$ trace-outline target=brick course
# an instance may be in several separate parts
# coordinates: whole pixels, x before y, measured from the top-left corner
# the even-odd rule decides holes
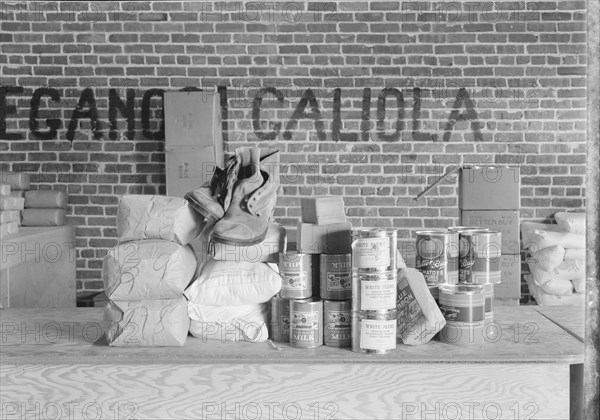
[[[554,211],[585,208],[585,1],[533,2],[304,2],[31,2],[3,3],[1,11],[2,119],[0,146],[3,169],[34,171],[35,186],[60,188],[70,193],[69,214],[78,227],[78,289],[99,288],[100,259],[115,242],[114,218],[117,195],[125,193],[165,193],[161,92],[189,87],[219,86],[228,114],[225,134],[227,150],[243,145],[268,144],[282,151],[282,192],[276,211],[277,219],[288,226],[296,225],[300,195],[325,194],[344,196],[350,219],[354,225],[395,227],[406,245],[419,228],[455,225],[458,215],[455,183],[440,186],[418,203],[411,198],[456,163],[497,163],[521,165],[523,219],[545,221]],[[41,93],[37,114],[31,112],[33,92]],[[130,102],[133,112],[132,127],[124,117]],[[112,115],[108,108],[111,95],[119,105]]]

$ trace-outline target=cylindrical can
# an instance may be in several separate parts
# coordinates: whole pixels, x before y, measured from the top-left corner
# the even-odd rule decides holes
[[[332,300],[324,300],[324,345],[332,347],[349,347],[351,344],[351,301],[349,300],[340,301]]]
[[[351,299],[352,295],[351,282],[351,254],[320,254],[320,294],[321,298],[331,300],[342,300]]]
[[[456,226],[454,227],[447,227],[448,231],[454,232],[458,232],[470,230],[478,230],[489,231],[489,228],[484,227],[470,226],[472,227],[466,226]]]
[[[496,231],[488,230],[477,230],[460,231],[459,247],[460,251],[459,258],[459,283],[476,284],[496,284],[501,282],[500,260],[501,256],[501,233]]]
[[[279,269],[282,280],[282,287],[279,295],[284,298],[297,299],[303,299],[312,297],[312,273],[311,254],[305,254],[294,251],[284,252],[279,254]]]
[[[353,352],[366,353],[385,354],[390,352],[396,348],[397,310],[392,310],[385,313],[375,314],[367,314],[363,312],[352,312],[352,348]]]
[[[311,276],[312,280],[312,297],[320,297],[320,254],[311,254],[311,258],[312,272]]]
[[[439,304],[439,286],[435,285],[436,286],[430,286],[432,285],[428,286],[430,292],[435,301],[435,302]]]
[[[352,229],[352,268],[364,271],[395,271],[397,267],[396,260],[397,236],[397,231],[392,229],[366,228],[359,228],[357,229]]]
[[[449,284],[458,284],[458,278],[459,235],[455,232],[450,232],[438,230],[429,230],[427,231],[417,231],[416,246],[416,267],[423,275],[428,285]]]
[[[443,285],[439,287],[439,306],[446,320],[446,324],[440,333],[440,340],[443,342],[460,345],[478,344],[483,343],[483,333],[485,306],[484,286],[478,285],[472,285],[460,284],[458,285]]]
[[[270,336],[273,341],[286,343],[289,342],[290,312],[289,304],[290,300],[283,298],[276,294],[271,300]]]
[[[290,300],[290,344],[292,347],[305,348],[314,348],[323,345],[323,301],[317,297],[300,300]]]
[[[353,270],[352,275],[352,311],[364,311],[372,313],[383,313],[396,308],[397,292],[397,271],[380,273],[369,272],[365,273],[357,270]]]

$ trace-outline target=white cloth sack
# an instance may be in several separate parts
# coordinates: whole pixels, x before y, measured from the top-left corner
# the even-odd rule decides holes
[[[585,304],[585,294],[581,293],[576,293],[565,296],[558,296],[546,292],[537,285],[536,285],[532,275],[525,275],[524,277],[528,284],[530,293],[539,305],[552,306],[581,305]]]
[[[585,235],[586,232],[585,229],[586,216],[584,212],[557,212],[554,216],[557,223],[564,231],[573,233],[581,235]]]
[[[541,250],[552,246],[559,245],[564,248],[583,249],[585,248],[585,236],[567,232],[548,231],[548,230],[535,229],[530,236],[530,241],[524,244],[530,251],[535,253]]]
[[[173,241],[183,245],[187,244],[199,235],[204,225],[204,219],[189,206],[187,201],[182,198],[157,195],[123,195],[119,201],[117,216],[117,230],[120,243],[134,240],[147,239],[163,239]]]
[[[189,329],[190,322],[187,311],[187,301],[183,298],[175,299],[132,301],[109,301],[104,310],[105,333],[109,346],[183,346],[186,340]]]
[[[528,264],[535,283],[538,286],[547,293],[562,296],[573,294],[573,285],[569,279],[560,278],[549,272],[544,270],[537,264],[529,262]]]
[[[280,291],[282,283],[280,275],[269,267],[266,263],[253,263],[242,261],[238,262],[228,261],[217,261],[210,258],[202,267],[199,277],[185,290],[185,295],[191,303],[203,305],[242,305],[257,304],[267,302]]]
[[[203,340],[264,342],[268,339],[268,330],[267,326],[270,304],[266,303],[251,305],[229,306],[212,306],[200,305],[188,302],[188,314],[191,320],[190,329],[190,333],[194,336]]]
[[[185,289],[193,278],[196,271],[197,264],[193,249],[188,245],[183,246],[167,240],[143,240],[128,242],[121,244],[109,251],[103,262],[103,279],[105,291],[108,298],[114,300],[135,300],[181,298]]]

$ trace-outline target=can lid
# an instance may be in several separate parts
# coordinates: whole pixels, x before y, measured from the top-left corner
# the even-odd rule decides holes
[[[488,229],[484,228],[480,228],[476,227],[477,228],[473,228],[459,231],[459,232],[461,235],[480,234],[488,234],[492,232]]]
[[[430,230],[426,230],[416,231],[417,236],[418,235],[452,235],[455,233],[449,231],[445,229],[434,229]]]
[[[303,299],[290,299],[290,305],[297,305],[299,304],[304,305],[317,306],[323,303],[320,297],[316,297],[314,296],[309,298]]]
[[[474,230],[478,230],[489,231],[489,228],[482,227],[468,226],[457,226],[453,227],[449,227],[448,230],[451,231],[458,232],[463,231]]]
[[[396,229],[372,228],[352,228],[351,232],[352,236],[365,237],[393,237],[397,236],[398,232]]]
[[[485,290],[483,285],[471,284],[445,284],[439,286],[439,290],[444,293],[451,294],[471,295],[476,294],[483,294]]]
[[[352,272],[352,276],[360,279],[364,279],[373,281],[382,280],[392,280],[397,278],[397,270],[386,271],[376,272],[364,272],[358,269],[354,268]]]

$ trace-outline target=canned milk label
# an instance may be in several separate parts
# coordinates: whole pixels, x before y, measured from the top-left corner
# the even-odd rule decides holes
[[[307,272],[303,271],[298,273],[283,273],[281,274],[283,282],[282,283],[282,288],[292,291],[301,290],[305,290],[308,286],[308,277]]]
[[[379,280],[377,281],[361,281],[360,290],[360,310],[383,310],[394,309],[396,306],[396,280]]]
[[[351,315],[349,311],[327,311],[326,316],[326,327],[327,335],[326,339],[331,341],[336,340],[350,340],[351,324]]]
[[[390,265],[390,237],[382,237],[380,238],[364,238],[356,239],[352,245],[353,249],[353,265],[358,268],[386,267]]]
[[[351,277],[350,273],[337,273],[327,272],[327,278],[325,279],[326,283],[326,291],[334,291],[341,292],[349,290],[351,287]]]
[[[284,341],[289,341],[290,324],[290,320],[289,315],[282,315],[279,317],[280,325],[280,332]]]
[[[361,322],[360,348],[372,350],[381,350],[396,349],[396,320],[373,320],[363,319]]]
[[[319,325],[319,317],[317,312],[292,312],[291,326],[292,334],[289,338],[296,342],[314,341],[314,342],[318,341],[318,335],[320,330]]]

